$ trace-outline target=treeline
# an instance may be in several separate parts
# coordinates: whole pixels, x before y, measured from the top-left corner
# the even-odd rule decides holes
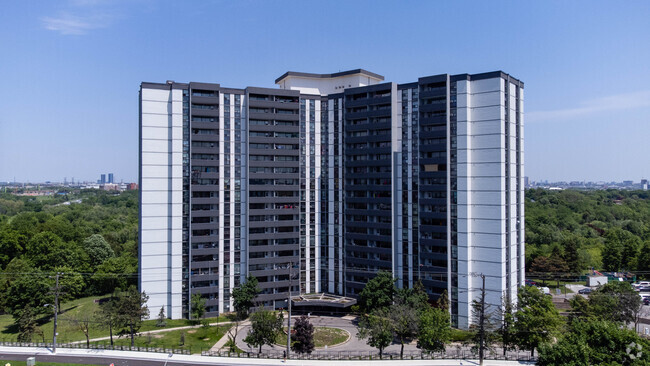
[[[42,197],[15,196],[5,193],[0,195],[0,281],[0,305],[4,311],[19,319],[22,312],[27,308],[36,313],[51,312],[42,305],[52,302],[54,274],[60,273],[62,300],[109,293],[137,283],[137,278],[132,274],[137,273],[138,211],[138,191],[127,191],[119,193],[94,190],[83,190]]]
[[[614,190],[582,191],[573,190],[553,191],[541,189],[528,189],[526,193],[525,211],[526,223],[526,272],[540,273],[544,272],[583,273],[592,268],[602,271],[627,271],[644,273],[650,271],[650,193],[646,191],[636,191]]]

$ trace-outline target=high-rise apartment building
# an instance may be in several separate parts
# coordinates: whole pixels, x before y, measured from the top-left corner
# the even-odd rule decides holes
[[[106,182],[106,174],[101,174],[100,176],[100,180],[97,182],[101,184],[105,184]]]
[[[114,180],[114,174],[112,173],[108,173],[108,183],[111,184],[115,183]]]
[[[140,286],[149,296],[150,309],[164,308],[170,318],[188,317],[191,294],[199,293],[207,299],[208,315],[232,310],[230,291],[251,274],[259,280],[262,292],[257,300],[266,307],[285,308],[290,285],[292,293],[329,293],[355,297],[379,270],[391,271],[399,287],[411,287],[420,280],[433,300],[446,290],[450,295],[452,319],[460,328],[469,326],[472,300],[481,292],[481,275],[486,275],[487,302],[498,306],[505,295],[516,301],[517,288],[524,283],[523,83],[502,72],[428,76],[407,84],[385,83],[382,76],[363,70],[353,70],[334,74],[286,73],[276,80],[280,89],[251,87],[236,89],[205,83],[142,83],[140,94],[140,185],[141,193],[140,250]]]

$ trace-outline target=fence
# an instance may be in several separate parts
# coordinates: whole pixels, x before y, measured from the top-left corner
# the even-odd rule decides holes
[[[314,360],[379,360],[380,356],[378,351],[315,351],[309,354],[302,354],[292,353],[291,358],[295,359]],[[405,351],[402,359],[409,360],[459,359],[478,359],[478,353],[474,352],[470,349],[459,349],[451,347],[445,351],[432,353],[420,351]],[[249,358],[280,359],[284,357],[284,352],[280,351],[244,352],[225,352],[203,351],[202,356],[223,357]],[[528,362],[536,362],[536,357],[531,357],[530,352],[518,351],[508,351],[505,355],[501,352],[489,351],[485,354],[484,360],[504,360]],[[384,352],[381,358],[385,360],[395,360],[400,358],[399,352]]]
[[[302,354],[292,353],[290,357],[294,359],[315,360],[380,360],[379,352],[375,351],[316,351],[309,354]],[[113,345],[107,344],[91,344],[88,348],[85,343],[63,343],[57,344],[58,348],[110,350],[167,353],[188,355],[192,354],[191,349],[177,349],[150,347]],[[478,359],[478,353],[468,348],[450,346],[443,352],[432,353],[420,351],[405,351],[402,358],[406,360],[460,359]],[[244,352],[209,351],[195,350],[200,352],[201,356],[216,357],[278,359],[284,358],[284,352],[280,351]],[[526,351],[509,351],[505,354],[494,350],[488,350],[485,354],[484,360],[503,360],[529,362],[535,362],[536,358]],[[0,341],[0,346],[19,347],[32,347],[51,348],[53,344],[40,342],[31,343]],[[384,352],[381,358],[388,360],[400,359],[399,352]]]
[[[176,349],[152,347],[130,346],[115,345],[111,346],[110,344],[96,344],[91,343],[88,348],[85,343],[57,343],[57,348],[80,349],[109,350],[132,351],[145,352],[168,353],[190,355],[191,354],[191,349]],[[0,346],[17,347],[32,347],[51,348],[54,343],[32,342],[14,342],[0,341]]]

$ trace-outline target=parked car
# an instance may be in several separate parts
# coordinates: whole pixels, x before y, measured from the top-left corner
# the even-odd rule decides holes
[[[647,297],[643,298],[643,304],[646,305],[650,305],[650,297]]]
[[[584,288],[578,291],[579,294],[586,294],[586,295],[590,294],[593,290],[590,288]]]
[[[528,286],[535,286],[538,284],[534,281],[530,280],[525,280],[525,285]]]

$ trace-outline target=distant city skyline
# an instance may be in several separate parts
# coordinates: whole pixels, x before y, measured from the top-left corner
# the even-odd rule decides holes
[[[360,68],[384,75],[388,81],[405,82],[437,70],[477,73],[502,69],[525,80],[525,174],[533,181],[613,181],[650,179],[650,120],[650,70],[646,64],[650,56],[650,21],[650,1],[632,1],[617,3],[604,1],[550,2],[419,2],[397,3],[384,1],[328,2],[326,11],[321,3],[287,1],[283,3],[257,1],[180,3],[168,1],[67,1],[6,2],[0,15],[0,45],[5,56],[0,63],[0,77],[7,86],[0,91],[0,181],[53,181],[75,176],[75,180],[95,181],[102,171],[113,172],[118,181],[136,182],[138,177],[138,107],[135,96],[142,81],[164,82],[168,79],[218,81],[224,86],[241,88],[252,85],[275,87],[274,80],[288,70],[327,73]],[[291,18],[290,26],[282,19]]]

